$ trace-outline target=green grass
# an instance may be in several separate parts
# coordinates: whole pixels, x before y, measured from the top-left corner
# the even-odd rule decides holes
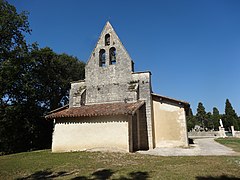
[[[222,144],[233,149],[234,151],[239,152],[240,152],[240,138],[226,137],[228,138],[219,138],[214,140],[217,141],[217,142]]]
[[[87,152],[55,153],[53,153],[49,150],[29,152],[0,156],[0,179],[76,179],[119,179],[123,180],[132,179],[190,179],[213,178],[231,178],[236,177],[240,178],[240,157],[228,157],[224,156],[206,157],[164,157],[145,155],[134,153],[127,153]]]

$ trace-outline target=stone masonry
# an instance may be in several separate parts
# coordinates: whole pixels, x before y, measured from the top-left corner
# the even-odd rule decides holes
[[[151,86],[151,72],[133,72],[134,66],[133,68],[134,63],[115,32],[113,28],[109,22],[107,22],[91,55],[86,65],[85,70],[85,80],[71,83],[69,107],[79,107],[85,105],[109,103],[120,102],[127,102],[125,103],[135,102],[139,100],[145,101],[146,105],[146,112],[147,124],[148,138],[149,148],[153,148],[153,144],[152,107],[152,102],[151,95],[152,91]],[[111,60],[112,49],[114,49],[114,55],[115,61]]]

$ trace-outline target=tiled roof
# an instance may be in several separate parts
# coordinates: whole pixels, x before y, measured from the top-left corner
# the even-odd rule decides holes
[[[126,103],[122,102],[116,103],[111,103],[99,104],[87,105],[79,107],[73,107],[57,111],[55,111],[45,116],[46,119],[50,119],[66,117],[84,117],[101,116],[120,115],[132,115],[145,103],[142,101],[137,101],[139,102],[131,103]]]

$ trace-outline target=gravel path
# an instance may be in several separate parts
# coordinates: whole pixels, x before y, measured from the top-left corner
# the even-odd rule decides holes
[[[207,138],[203,137],[205,138],[200,138],[194,139],[194,144],[191,144],[189,148],[157,148],[146,151],[137,151],[142,154],[146,154],[162,156],[222,156],[220,155],[229,156],[236,156],[240,155],[240,153],[238,153],[229,148],[214,141],[214,138]]]

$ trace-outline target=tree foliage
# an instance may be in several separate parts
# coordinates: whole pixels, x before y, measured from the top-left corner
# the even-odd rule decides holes
[[[16,8],[4,0],[0,0],[0,54],[1,54],[0,58],[0,62],[1,62],[9,58],[15,58],[17,54],[18,54],[23,51],[21,50],[26,50],[27,48],[26,42],[24,37],[24,33],[30,33],[31,31],[30,27],[29,26],[28,17],[26,12],[23,12],[19,14],[16,12]]]
[[[219,131],[219,125],[220,127],[219,121],[222,117],[221,116],[218,109],[215,107],[213,109],[212,117],[213,125],[213,129],[217,131],[218,129]]]
[[[212,117],[212,113],[211,112],[207,112],[206,115],[206,117],[204,121],[205,130],[213,130],[214,128],[213,120]]]
[[[206,114],[205,107],[204,107],[202,102],[199,102],[198,105],[197,109],[196,118],[198,125],[200,125],[204,128],[205,128]]]
[[[45,48],[41,49],[35,48],[28,53],[20,62],[13,60],[3,64],[3,69],[1,72],[1,77],[5,77],[4,80],[5,86],[1,87],[4,93],[2,98],[3,104],[1,107],[2,116],[0,120],[1,124],[0,140],[3,147],[6,147],[1,151],[9,152],[22,151],[32,149],[46,148],[50,146],[51,142],[52,128],[52,122],[46,121],[43,117],[44,114],[49,111],[60,107],[68,102],[68,95],[70,87],[70,82],[84,78],[84,63],[79,61],[75,58],[64,54],[59,55],[55,53],[49,48]]]
[[[213,113],[209,112],[206,113],[205,109],[202,103],[200,102],[198,103],[197,112],[195,116],[191,112],[189,116],[187,116],[187,123],[188,131],[190,131],[195,125],[199,125],[205,130],[214,130],[218,131],[220,126],[219,121],[221,118],[223,121],[223,123],[225,130],[230,131],[231,131],[231,126],[234,126],[235,131],[236,130],[240,130],[240,119],[230,103],[229,99],[226,99],[225,106],[225,112],[224,114],[220,114],[219,111],[216,107],[214,107],[212,112]]]
[[[188,112],[186,117],[187,123],[187,130],[190,131],[194,128],[196,124],[196,120],[195,116],[194,116],[191,108],[189,108],[189,112]]]
[[[64,54],[57,54],[47,47],[40,49],[37,44],[27,45],[24,37],[24,33],[29,33],[30,31],[28,20],[25,12],[18,14],[13,6],[2,0],[0,2],[1,11],[0,22],[1,39],[0,50],[1,55],[0,60],[0,147],[0,152],[10,153],[24,151],[34,149],[49,148],[51,144],[52,128],[52,122],[44,119],[45,113],[68,103],[68,95],[70,87],[70,82],[84,78],[84,68],[85,64],[74,57]]]
[[[31,62],[31,66],[33,74],[31,81],[27,81],[32,83],[32,86],[35,92],[35,97],[32,99],[38,99],[39,105],[49,110],[51,110],[61,106],[62,104],[66,104],[69,91],[70,87],[70,82],[75,80],[84,79],[84,69],[85,63],[78,61],[78,59],[73,57],[66,54],[61,54],[59,55],[53,52],[50,48],[46,47],[47,48],[40,49],[36,48],[31,51],[30,56]]]
[[[230,99],[226,99],[225,106],[225,114],[223,119],[223,123],[225,127],[226,128],[230,130],[231,126],[235,126],[233,127],[237,130],[240,130],[239,128],[240,126],[239,119],[229,100]]]

